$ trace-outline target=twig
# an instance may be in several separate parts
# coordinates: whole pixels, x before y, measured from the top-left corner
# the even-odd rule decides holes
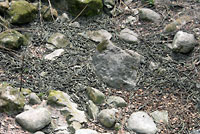
[[[42,26],[43,23],[42,22],[43,18],[42,20],[41,7],[41,0],[39,0],[38,3],[38,7],[40,19],[40,23]]]
[[[0,26],[1,24],[4,28],[9,29],[9,22],[8,22],[5,20],[0,16]]]
[[[21,57],[17,54],[17,52],[8,48],[4,47],[1,45],[0,44],[0,49],[2,49],[9,52],[11,54],[19,58]]]
[[[76,17],[71,21],[69,22],[71,23],[75,21],[83,12],[88,6],[88,4],[87,4]]]
[[[24,55],[22,53],[22,61],[21,68],[20,81],[20,91],[21,93],[23,82],[23,72],[24,68],[23,70],[24,64]]]
[[[53,14],[53,11],[52,6],[50,0],[48,0],[49,6],[50,8],[50,12],[53,20],[55,21]]]

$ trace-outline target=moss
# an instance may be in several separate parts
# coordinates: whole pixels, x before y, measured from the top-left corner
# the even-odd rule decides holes
[[[30,22],[34,20],[36,16],[37,12],[37,10],[36,6],[32,5],[34,4],[29,3],[26,1],[13,1],[11,5],[11,7],[8,11],[8,13],[11,17],[11,23],[16,24],[22,24]]]
[[[98,52],[102,53],[105,49],[106,50],[109,43],[107,40],[103,40],[102,42],[98,44],[97,48]]]
[[[12,49],[17,49],[21,46],[24,45],[28,45],[28,41],[26,37],[20,33],[14,30],[8,30],[6,31],[5,31],[1,33],[0,34],[0,43],[5,47]]]
[[[164,31],[168,33],[168,32],[172,32],[176,30],[177,30],[177,26],[176,23],[172,23],[168,24],[165,28]]]
[[[55,104],[59,106],[65,106],[65,102],[69,101],[65,98],[65,97],[62,91],[52,90],[50,90],[49,93],[48,100],[48,104],[50,104],[55,105]]]

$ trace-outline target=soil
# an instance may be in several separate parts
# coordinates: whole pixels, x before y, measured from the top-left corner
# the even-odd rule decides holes
[[[42,25],[39,18],[34,23],[18,26],[11,27],[30,37],[31,42],[28,47],[23,47],[19,50],[15,51],[0,49],[0,81],[10,82],[13,86],[27,88],[38,94],[41,98],[45,98],[49,89],[61,90],[67,92],[75,102],[79,105],[79,109],[86,111],[86,103],[88,99],[85,93],[83,86],[89,86],[94,87],[100,90],[108,96],[115,95],[123,97],[128,102],[128,106],[124,108],[119,108],[118,122],[122,124],[120,131],[105,128],[95,121],[90,121],[84,126],[101,132],[110,132],[122,134],[126,131],[126,120],[132,112],[140,111],[144,111],[148,113],[158,110],[164,110],[168,111],[169,119],[169,124],[165,125],[162,123],[156,125],[159,129],[158,134],[187,134],[195,129],[200,129],[200,68],[200,49],[198,45],[190,54],[175,54],[165,45],[172,42],[176,31],[167,34],[163,32],[164,27],[178,17],[184,15],[190,15],[194,18],[179,30],[194,34],[199,42],[200,36],[198,33],[200,26],[200,3],[196,0],[178,1],[172,1],[173,6],[160,6],[142,5],[139,0],[135,0],[127,6],[131,8],[147,7],[152,9],[163,16],[163,22],[159,24],[143,21],[137,21],[133,24],[127,24],[126,27],[138,33],[141,41],[137,44],[130,44],[125,42],[118,37],[121,27],[122,21],[132,14],[126,11],[114,18],[104,14],[89,18],[79,17],[75,20],[81,24],[80,28],[71,27],[66,23],[60,23],[59,21],[51,22],[43,22]],[[138,71],[139,76],[139,80],[136,87],[132,90],[128,91],[122,88],[118,90],[107,87],[105,83],[97,77],[94,70],[91,62],[91,58],[95,51],[98,44],[88,39],[83,38],[78,33],[90,30],[99,30],[104,29],[113,34],[112,40],[115,44],[123,49],[132,49],[145,57],[145,64],[141,65]],[[66,35],[71,43],[71,45],[67,46],[63,55],[59,57],[54,61],[47,61],[43,59],[43,55],[53,52],[45,47],[46,41],[50,35],[57,32],[62,33]],[[14,116],[2,113],[0,115],[0,134],[7,134],[28,133],[15,123]],[[159,68],[153,71],[148,68],[151,61],[159,64]],[[21,85],[21,68],[23,62],[23,76]],[[123,4],[120,6],[125,9]],[[106,106],[101,106],[102,109]]]

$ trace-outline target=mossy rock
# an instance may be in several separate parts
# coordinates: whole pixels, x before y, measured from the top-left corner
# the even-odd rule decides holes
[[[81,14],[81,16],[86,16],[86,17],[90,16],[94,16],[100,14],[102,12],[103,6],[102,0],[69,0],[68,3],[69,12],[74,16],[77,16],[84,8],[84,10]]]
[[[28,1],[12,1],[10,9],[8,11],[9,16],[10,14],[11,19],[12,20],[10,20],[12,24],[23,24],[31,22],[36,18],[37,12],[37,8],[36,6],[32,4],[27,2]]]
[[[3,112],[9,113],[11,112],[22,111],[24,107],[25,103],[25,98],[22,93],[20,93],[18,89],[11,86],[7,83],[0,83],[0,111]]]
[[[7,48],[12,49],[18,49],[21,47],[19,46],[24,46],[28,45],[28,41],[26,37],[20,33],[14,30],[8,30],[6,31],[5,31],[1,33],[0,34],[0,45],[1,45]]]

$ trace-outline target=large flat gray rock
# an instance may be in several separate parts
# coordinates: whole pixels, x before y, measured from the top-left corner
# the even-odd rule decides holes
[[[16,116],[16,121],[25,129],[31,132],[35,132],[43,128],[51,122],[51,115],[49,111],[45,108],[37,108],[39,109],[34,109],[26,111]]]
[[[109,86],[113,88],[120,89],[132,89],[136,86],[137,80],[137,69],[139,65],[141,58],[137,56],[141,56],[140,55],[132,54],[135,53],[130,51],[132,50],[126,51],[128,50],[123,50],[120,48],[114,45],[111,41],[107,40],[102,42],[97,46],[97,52],[92,58],[92,62],[95,68],[95,70],[98,76]]]

